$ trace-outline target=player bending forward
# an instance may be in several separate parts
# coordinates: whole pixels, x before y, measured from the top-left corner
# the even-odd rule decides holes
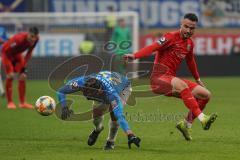
[[[14,77],[14,74],[17,73],[18,77],[18,82],[19,100],[20,102],[19,107],[22,108],[33,108],[31,104],[26,103],[25,98],[26,87],[26,83],[25,81],[27,76],[26,73],[26,66],[28,62],[32,55],[32,52],[37,43],[39,38],[38,36],[39,30],[35,27],[31,27],[28,32],[22,32],[15,35],[5,42],[2,47],[2,63],[6,73],[6,91],[7,103],[7,108],[11,109],[15,109],[16,107],[15,103],[13,102],[12,93],[12,85]],[[26,51],[27,51],[25,58],[21,55]]]
[[[191,127],[194,120],[197,117],[200,121],[204,130],[208,130],[213,122],[214,122],[217,116],[216,114],[206,115],[202,112],[208,102],[210,98],[210,93],[205,87],[203,83],[200,79],[196,64],[193,53],[194,44],[191,38],[194,33],[198,20],[197,16],[192,13],[184,14],[184,18],[181,22],[181,26],[179,31],[171,32],[167,33],[163,36],[156,42],[148,46],[143,48],[134,54],[127,54],[124,58],[128,60],[137,59],[144,57],[149,56],[156,51],[155,59],[152,73],[151,78],[151,87],[153,92],[159,94],[163,94],[167,96],[173,96],[179,98],[181,98],[185,105],[189,110],[187,117],[182,121],[178,122],[176,126],[183,135],[187,141],[192,139],[190,132]],[[186,60],[188,67],[196,81],[196,83],[189,80],[176,77],[176,71],[183,59],[187,59]]]
[[[62,119],[67,119],[70,115],[72,111],[68,107],[66,103],[65,96],[66,94],[70,94],[79,91],[81,91],[85,97],[89,100],[93,100],[93,124],[95,125],[95,129],[91,133],[89,136],[88,143],[90,146],[94,145],[99,135],[103,129],[103,125],[102,123],[103,119],[103,115],[106,109],[109,109],[111,118],[109,122],[109,132],[107,140],[104,149],[107,150],[114,149],[114,143],[117,133],[119,125],[124,131],[128,138],[128,145],[130,149],[133,142],[138,148],[140,144],[140,138],[136,137],[131,130],[125,118],[123,110],[123,104],[124,106],[131,93],[131,88],[130,81],[125,77],[115,72],[103,71],[96,74],[92,74],[88,76],[82,76],[71,80],[58,90],[58,99],[61,104],[62,108],[62,116],[61,114]]]

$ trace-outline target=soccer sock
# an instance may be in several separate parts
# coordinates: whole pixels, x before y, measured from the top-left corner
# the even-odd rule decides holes
[[[2,76],[0,75],[0,94],[3,94],[4,92],[3,84],[2,80]],[[0,72],[1,75],[1,71]],[[1,69],[1,66],[0,68]]]
[[[189,122],[189,121],[185,119],[185,121],[184,122],[187,128],[191,128],[192,126],[192,122]]]
[[[209,100],[210,99],[197,99],[198,104],[200,109],[202,110],[200,111],[203,111],[205,107]],[[187,122],[192,123],[193,123],[193,122],[196,117],[196,115],[195,117],[191,111],[189,111],[187,117],[185,119]]]
[[[12,98],[12,85],[13,79],[11,78],[6,78],[6,95],[8,103],[13,101]]]
[[[102,129],[103,125],[102,126],[103,116],[97,116],[99,117],[95,117],[93,120],[93,123],[95,127],[96,132],[97,131],[100,131]]]
[[[194,115],[194,116],[198,116],[201,112],[201,111],[198,104],[196,100],[193,96],[189,88],[184,88],[186,89],[182,90],[180,94],[183,101],[185,105]]]
[[[20,103],[24,103],[25,101],[25,96],[26,88],[26,84],[25,80],[19,80],[18,86],[19,98]]]
[[[117,121],[112,121],[110,118],[109,123],[109,131],[107,141],[109,141],[114,142],[118,132],[119,125]]]
[[[198,116],[198,118],[201,122],[205,119],[205,115],[202,113],[201,112]]]

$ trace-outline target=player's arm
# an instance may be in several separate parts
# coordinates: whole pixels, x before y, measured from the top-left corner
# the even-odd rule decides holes
[[[62,107],[67,107],[66,100],[66,95],[69,94],[79,91],[80,89],[77,83],[77,81],[70,81],[59,89],[58,88],[57,95],[58,99]]]
[[[140,138],[135,136],[130,128],[126,119],[124,115],[123,106],[122,101],[121,103],[121,99],[117,93],[114,93],[113,95],[115,98],[115,100],[111,102],[111,106],[113,107],[113,111],[114,115],[117,119],[118,122],[120,126],[126,134],[128,138],[128,144],[129,148],[131,148],[131,144],[135,144],[138,148],[140,145],[141,138],[140,140]]]
[[[171,34],[169,33],[163,36],[157,41],[148,46],[145,47],[136,52],[137,53],[131,54],[126,54],[124,57],[124,59],[128,59],[132,60],[134,59],[138,59],[152,55],[155,51],[160,50],[162,50],[170,46],[171,44],[171,42],[173,38]]]
[[[57,94],[58,100],[62,108],[62,112],[61,117],[63,120],[68,118],[73,111],[69,109],[69,107],[67,105],[66,99],[66,95],[69,94],[79,91],[81,89],[78,86],[76,81],[72,81],[74,82],[70,82],[65,85],[59,89],[58,88]]]
[[[113,96],[114,96],[114,100],[111,103],[112,109],[113,107],[113,112],[115,116],[116,117],[118,122],[120,126],[124,131],[127,135],[129,131],[130,132],[131,132],[130,128],[126,119],[124,115],[123,106],[122,101],[121,103],[121,99],[117,93],[114,93]]]
[[[25,57],[25,62],[24,66],[26,66],[26,65],[31,57],[32,57],[32,54],[33,50],[38,42],[38,39],[34,44],[34,45],[29,48],[27,53]]]
[[[188,55],[187,54],[186,61],[187,65],[191,73],[198,84],[204,87],[205,87],[204,83],[200,80],[200,77],[197,66],[193,52],[193,47]]]

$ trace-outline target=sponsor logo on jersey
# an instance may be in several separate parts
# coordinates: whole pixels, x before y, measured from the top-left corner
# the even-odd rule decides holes
[[[79,87],[77,82],[75,81],[74,81],[70,83],[71,89],[78,89]]]
[[[177,56],[178,57],[182,59],[184,59],[186,55],[180,52],[175,52],[175,53]]]

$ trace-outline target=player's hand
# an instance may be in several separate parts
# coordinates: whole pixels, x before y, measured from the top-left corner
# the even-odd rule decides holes
[[[134,54],[125,54],[123,57],[126,62],[129,61],[131,61],[135,59],[135,58]]]
[[[195,81],[201,86],[205,88],[206,88],[205,84],[199,79]]]
[[[128,145],[129,149],[131,149],[131,145],[132,143],[136,145],[137,147],[141,147],[140,146],[141,139],[140,138],[135,136],[136,135],[131,134],[129,135],[128,136]]]
[[[72,113],[73,115],[73,110],[72,110],[65,106],[66,107],[62,107],[61,119],[64,120],[68,118],[68,116],[69,118]]]

